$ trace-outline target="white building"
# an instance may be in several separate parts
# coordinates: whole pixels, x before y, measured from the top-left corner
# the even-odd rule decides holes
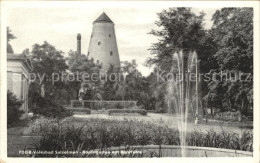
[[[28,109],[28,100],[29,80],[29,74],[32,70],[32,65],[30,59],[26,56],[22,54],[14,54],[8,53],[7,56],[7,89],[15,94],[18,99],[23,101],[21,108],[25,113],[23,117],[21,118],[23,118],[27,117]]]

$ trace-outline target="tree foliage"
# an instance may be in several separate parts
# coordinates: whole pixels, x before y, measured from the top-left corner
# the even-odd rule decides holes
[[[223,110],[231,109],[232,110],[238,110],[247,113],[248,109],[253,107],[253,102],[253,57],[253,8],[225,8],[216,11],[212,18],[213,22],[213,26],[211,30],[212,35],[217,46],[217,51],[213,55],[217,62],[219,66],[216,72],[220,74],[228,74],[220,81],[210,81],[208,86],[209,88],[209,92],[207,96],[209,97],[209,102],[214,103],[225,104],[225,108],[220,108]],[[240,79],[239,74],[243,74]]]
[[[62,80],[56,80],[54,77],[58,76],[61,78],[63,74],[66,70],[68,67],[63,56],[63,52],[59,50],[58,50],[52,45],[45,41],[42,45],[37,44],[33,45],[32,53],[33,73],[33,74],[37,76],[36,80],[33,82],[36,82],[39,86],[43,88],[44,93],[47,98],[49,98],[58,97],[54,95],[57,91],[56,90],[63,88],[63,84]],[[40,89],[39,87],[38,90]]]
[[[13,49],[10,43],[11,40],[16,39],[16,38],[9,27],[7,27],[7,53],[14,53]]]
[[[193,13],[190,8],[171,8],[168,10],[164,10],[158,14],[159,20],[155,23],[159,28],[159,30],[153,30],[149,33],[160,38],[158,42],[152,45],[151,49],[151,53],[154,57],[150,58],[148,61],[148,65],[155,64],[164,70],[169,70],[170,66],[172,66],[172,62],[173,53],[178,51],[182,49],[191,50],[197,50],[200,46],[205,36],[205,31],[203,28],[204,13],[202,13],[198,16]]]
[[[160,38],[159,41],[151,46],[151,53],[152,57],[148,59],[147,64],[156,66],[156,70],[154,71],[154,75],[163,72],[170,72],[177,68],[177,64],[173,58],[173,54],[181,50],[196,51],[198,55],[199,64],[202,72],[208,72],[212,67],[217,67],[211,54],[215,52],[214,43],[213,39],[208,31],[204,29],[204,22],[203,24],[205,13],[202,12],[198,15],[194,14],[190,8],[171,8],[167,10],[164,10],[158,14],[159,20],[155,24],[158,26],[159,30],[153,30],[149,33]],[[166,82],[161,82],[156,79],[150,84],[154,87],[154,94],[153,98],[157,99],[156,108],[165,108]],[[202,94],[206,94],[208,90],[204,88],[207,83],[203,82],[200,84],[204,85],[203,89],[201,90]],[[165,77],[164,73],[161,77]]]
[[[70,55],[65,59],[68,61],[68,72],[74,74],[74,76],[75,80],[70,80],[68,83],[68,88],[66,88],[71,90],[71,92],[76,92],[76,97],[72,97],[75,99],[79,99],[78,94],[79,96],[79,91],[82,87],[86,87],[87,91],[88,90],[85,94],[85,98],[89,100],[94,99],[98,96],[100,96],[100,81],[98,75],[99,77],[100,66],[95,64],[93,59],[89,59],[86,55],[82,54],[78,54],[77,52],[71,50],[68,54]]]
[[[61,112],[68,115],[65,110],[61,105],[61,97],[64,97],[64,92],[65,84],[62,80],[61,77],[68,67],[63,56],[63,52],[57,49],[52,45],[45,41],[42,45],[38,44],[33,45],[32,54],[33,71],[31,76],[33,81],[30,85],[29,90],[29,106],[31,110],[36,114],[41,114],[47,116],[52,116],[57,117],[62,116]],[[59,80],[55,77],[59,77]]]
[[[41,75],[45,74],[43,82],[36,81],[37,90],[40,90],[43,84],[47,97],[63,98],[64,94],[67,94],[68,103],[71,99],[78,99],[78,93],[80,88],[84,85],[91,91],[87,99],[93,99],[101,94],[104,100],[136,100],[140,106],[146,109],[152,109],[161,110],[166,109],[166,96],[167,86],[166,82],[158,81],[157,74],[163,71],[169,72],[177,66],[173,58],[173,54],[181,50],[196,51],[198,55],[199,73],[204,74],[209,73],[212,80],[213,74],[228,74],[227,76],[219,77],[214,80],[205,81],[202,75],[200,86],[200,98],[210,107],[218,108],[222,111],[240,111],[246,114],[248,110],[253,107],[253,12],[252,8],[223,8],[215,12],[212,18],[213,24],[211,29],[206,30],[204,26],[204,19],[205,13],[195,14],[191,8],[170,8],[157,14],[159,19],[155,24],[158,26],[158,30],[152,30],[150,34],[158,37],[158,42],[153,44],[150,49],[151,53],[151,57],[147,60],[147,65],[159,68],[154,70],[148,77],[143,77],[141,73],[136,69],[137,65],[127,61],[121,63],[121,70],[116,69],[111,65],[106,75],[108,77],[115,73],[114,79],[103,76],[101,81],[98,79],[94,81],[93,79],[85,81],[86,77],[81,74],[88,74],[87,78],[90,78],[92,74],[99,74],[101,66],[95,64],[93,59],[89,59],[88,56],[72,51],[69,52],[69,56],[65,59],[62,52],[58,50],[53,46],[46,42],[42,45],[37,44],[33,45],[32,58],[34,65],[34,72]],[[66,74],[72,73],[80,79],[70,81],[70,77],[66,78],[65,82],[51,82],[51,73]],[[230,80],[230,76],[232,78],[240,73],[249,74],[247,80]],[[10,35],[9,39],[13,39],[13,35]],[[243,75],[243,79],[247,78]]]
[[[121,100],[136,100],[137,96],[137,95],[142,88],[140,86],[142,78],[143,78],[140,72],[136,69],[137,65],[127,61],[123,61],[122,63],[121,61],[121,69],[119,72],[112,64],[107,73],[107,77],[104,84],[104,94],[105,99],[110,99],[110,100],[114,99]]]
[[[212,19],[214,23],[211,31],[215,41],[218,47],[218,49],[214,56],[218,62],[219,66],[221,70],[233,70],[251,73],[253,73],[253,8],[224,8],[220,10],[217,10]]]
[[[253,79],[253,12],[252,8],[223,8],[215,12],[212,18],[213,24],[212,28],[207,31],[204,27],[204,13],[194,14],[190,8],[171,8],[158,13],[159,20],[155,24],[159,27],[158,30],[153,30],[149,33],[158,37],[159,41],[151,46],[151,52],[152,57],[148,59],[147,63],[149,66],[153,65],[160,68],[158,71],[163,71],[170,72],[174,65],[173,54],[181,50],[194,50],[198,53],[199,66],[199,70],[201,74],[209,73],[212,80],[206,81],[202,77],[200,90],[200,94],[206,102],[207,106],[219,108],[221,111],[232,110],[238,110],[247,112],[248,108],[252,108],[253,103]],[[163,106],[164,97],[166,93],[165,83],[155,81],[149,84],[153,85],[154,91],[154,96],[149,96],[158,100],[157,105]],[[234,76],[238,77],[239,73],[244,73],[243,80],[238,79],[234,81],[231,80]],[[229,74],[223,78],[220,77],[215,80],[212,78],[214,73],[220,76],[223,74]],[[245,82],[245,73],[249,74],[249,78]]]

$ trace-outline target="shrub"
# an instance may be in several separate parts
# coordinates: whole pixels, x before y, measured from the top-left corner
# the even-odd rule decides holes
[[[186,141],[187,139],[187,144],[191,146],[199,146],[208,147],[221,148],[238,150],[249,151],[253,151],[253,146],[252,148],[253,142],[253,133],[249,131],[244,131],[240,137],[237,133],[227,132],[223,130],[219,134],[212,129],[205,133],[197,131],[195,131],[188,135]]]
[[[123,115],[121,114],[127,114],[125,115],[130,114],[134,114],[147,115],[147,111],[143,109],[112,109],[108,110],[108,115],[119,114]]]
[[[21,117],[24,112],[25,111],[20,110],[20,106],[21,107],[23,102],[18,100],[14,94],[8,90],[7,95],[7,124],[10,125],[19,121]]]
[[[100,109],[102,110],[91,110],[91,114],[108,114],[108,110]]]
[[[114,105],[110,105],[107,109],[113,109],[114,108],[119,109],[123,109],[124,107],[123,103],[121,103],[117,102],[119,103],[114,103]]]
[[[54,101],[53,101],[50,99],[36,95],[38,96],[34,97],[34,104],[36,104],[32,106],[35,106],[31,108],[32,112],[37,115],[42,115],[46,117],[58,118],[62,118],[73,115],[72,114],[72,112],[71,112],[61,105],[60,105]]]
[[[244,131],[242,134],[241,138],[240,136],[239,144],[240,148],[239,148],[240,150],[249,151],[253,151],[253,133],[248,131]]]
[[[74,112],[78,113],[91,114],[91,110],[86,108],[72,108],[74,109],[70,108],[72,109],[65,109],[70,111],[74,113],[76,113]]]
[[[227,121],[235,122],[240,121],[247,121],[247,117],[241,114],[239,111],[235,112],[228,111],[226,112],[220,112],[215,114],[214,119],[218,120]]]
[[[104,108],[107,110],[110,109],[123,109],[124,107],[127,108],[135,107],[135,102],[133,101],[111,101],[107,102],[105,101],[101,101],[91,102],[85,101],[84,103],[84,107],[85,106],[94,110],[100,110]]]
[[[165,113],[165,111],[163,110],[147,110],[148,113]]]

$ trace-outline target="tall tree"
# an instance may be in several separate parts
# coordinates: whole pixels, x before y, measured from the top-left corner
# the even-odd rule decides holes
[[[16,39],[16,38],[9,27],[7,27],[7,53],[14,53],[13,49],[10,43],[11,40]]]
[[[154,57],[150,58],[148,61],[148,65],[152,65],[154,64],[160,67],[161,69],[169,71],[172,65],[173,59],[173,53],[183,49],[188,50],[196,50],[196,51],[200,48],[201,42],[205,36],[205,31],[203,28],[203,19],[205,14],[201,12],[198,16],[191,12],[191,8],[170,8],[169,10],[164,10],[158,14],[159,20],[155,23],[159,28],[159,30],[153,30],[149,33],[158,37],[159,37],[159,42],[152,45],[151,49],[151,53]]]
[[[75,80],[68,82],[69,90],[76,92],[76,97],[72,97],[78,99],[79,99],[78,94],[79,96],[79,90],[80,90],[82,86],[88,86],[88,89],[92,91],[89,92],[88,98],[95,98],[99,93],[100,95],[100,76],[99,78],[100,65],[95,64],[93,59],[89,59],[86,55],[82,54],[78,54],[77,52],[71,50],[69,53],[69,57],[65,58],[68,62],[68,66],[69,73],[70,73],[74,74]]]
[[[121,70],[120,72],[111,65],[110,69],[108,71],[107,75],[108,77],[105,83],[103,88],[104,92],[104,98],[107,100],[134,100],[139,102],[137,104],[143,105],[142,99],[140,98],[142,93],[145,97],[144,92],[144,87],[145,79],[142,75],[137,69],[137,65],[133,62],[123,61],[121,63]]]
[[[107,78],[103,81],[105,81],[102,90],[103,88],[103,99],[108,100],[117,100],[121,99],[117,97],[116,92],[120,81],[117,79],[121,78],[121,76],[117,69],[112,65],[111,64],[107,72]]]
[[[40,91],[42,95],[42,96],[46,96],[47,98],[58,97],[55,94],[57,89],[61,89],[63,86],[63,82],[61,78],[63,74],[68,67],[63,56],[63,52],[59,50],[58,50],[52,45],[45,41],[42,45],[37,44],[33,45],[32,54],[32,61],[34,66],[33,70],[33,74],[37,77],[35,81],[35,83],[37,83],[38,90],[42,90]],[[59,80],[55,81],[54,76],[59,76]]]
[[[253,104],[252,98],[253,86],[253,8],[224,8],[216,11],[212,19],[214,23],[211,32],[217,47],[217,51],[213,56],[217,61],[219,67],[216,71],[220,74],[228,74],[220,81],[211,81],[209,84],[209,95],[217,90],[223,90],[215,96],[225,96],[225,98],[221,98],[221,104],[223,103],[232,110],[238,110],[242,112],[247,112],[248,108],[252,108]],[[242,78],[238,76],[243,73]]]
[[[212,29],[212,33],[215,39],[214,40],[218,46],[218,50],[214,56],[217,60],[221,70],[235,70],[244,72],[253,73],[253,8],[225,8],[216,11],[212,19],[214,23]]]
[[[215,43],[211,35],[208,31],[204,29],[204,22],[203,24],[205,13],[202,12],[198,15],[192,12],[191,8],[171,8],[167,10],[164,10],[158,14],[159,20],[155,24],[160,28],[157,30],[153,30],[149,33],[160,38],[159,41],[151,46],[151,53],[152,57],[147,60],[147,66],[155,65],[158,70],[155,71],[155,75],[158,72],[167,72],[162,75],[163,79],[168,72],[172,72],[177,69],[177,64],[173,57],[173,54],[181,50],[196,51],[198,55],[199,69],[201,73],[205,73],[217,67],[216,63],[212,57],[216,50],[215,47]],[[166,93],[166,82],[161,82],[155,81],[154,86],[155,84],[158,90],[154,92],[158,100],[158,106],[165,106],[164,101]],[[202,88],[200,93],[203,97],[208,91],[206,85],[208,84],[202,81]]]

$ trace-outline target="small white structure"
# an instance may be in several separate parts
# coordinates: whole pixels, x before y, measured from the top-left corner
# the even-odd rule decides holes
[[[32,70],[32,66],[31,61],[26,55],[20,54],[14,54],[8,53],[7,56],[7,89],[15,94],[18,99],[23,101],[21,108],[25,113],[23,117],[22,115],[22,118],[26,118],[28,113],[28,100],[29,80],[29,74]]]

